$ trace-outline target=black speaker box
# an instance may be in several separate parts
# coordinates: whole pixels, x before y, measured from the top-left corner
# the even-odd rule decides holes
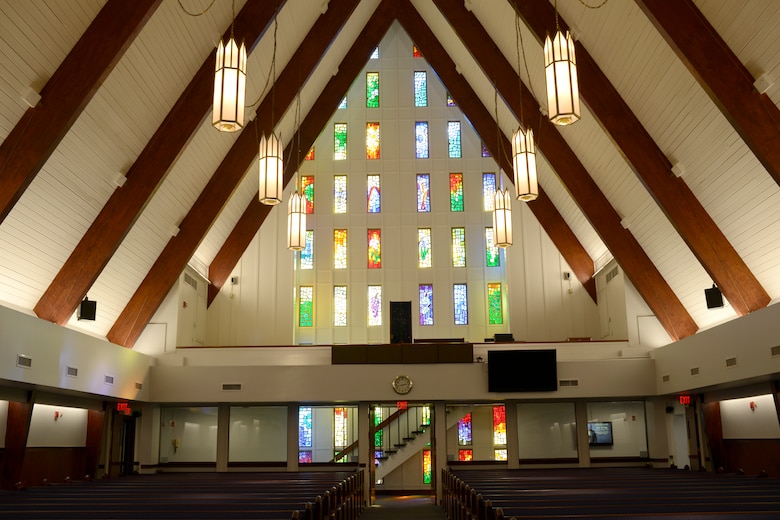
[[[85,298],[80,304],[77,311],[77,320],[89,320],[94,321],[96,317],[96,301],[91,301]]]
[[[723,298],[721,293],[717,286],[713,285],[713,287],[705,290],[706,305],[708,309],[715,308],[723,307],[724,305]]]
[[[412,343],[411,303],[411,301],[403,302],[394,302],[390,301],[390,343]]]

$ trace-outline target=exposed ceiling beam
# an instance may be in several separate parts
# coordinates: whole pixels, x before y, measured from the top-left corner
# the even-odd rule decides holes
[[[104,6],[90,25],[40,92],[41,98],[36,106],[28,109],[0,146],[0,222],[1,224],[55,149],[161,2],[161,0],[139,0],[133,3],[122,0],[109,0]]]
[[[754,78],[702,14],[691,0],[680,0],[673,2],[666,0],[635,0],[639,6],[735,129],[776,182],[780,183],[780,111],[766,94],[759,93],[754,87]]]
[[[175,161],[201,124],[212,105],[215,49],[209,55],[128,172],[126,184],[114,192],[35,306],[34,311],[40,318],[63,325],[69,320],[79,303],[105,267]],[[238,40],[243,39],[247,45],[247,52],[251,52],[259,41],[279,7],[275,2],[247,2],[235,20],[235,35]],[[230,28],[225,35],[230,36]]]
[[[541,123],[538,135],[539,148],[558,175],[575,201],[588,219],[672,339],[677,340],[695,333],[698,328],[684,307],[632,235],[621,226],[619,216],[552,123],[546,120]],[[524,85],[521,99],[519,78],[478,22],[457,30],[461,38],[482,49],[493,48],[488,52],[478,52],[480,66],[492,72],[491,76],[502,95],[519,119],[522,112],[529,121],[521,121],[526,126],[536,126],[535,121],[540,108]],[[430,57],[427,50],[422,51],[446,83],[445,74],[456,74],[455,65],[416,12],[401,11],[400,20],[408,19],[407,31],[421,48],[427,49],[429,45],[436,51],[436,55]],[[433,60],[444,62],[438,67]]]
[[[257,117],[246,126],[192,207],[179,226],[179,234],[170,240],[107,334],[109,341],[129,347],[133,346],[147,324],[159,307],[207,232],[257,156],[257,135],[267,134],[271,132],[275,123],[271,114],[283,114],[293,102],[297,94],[358,4],[360,0],[342,0],[331,4],[326,12],[319,17],[276,81],[273,96],[267,94],[257,111]]]
[[[739,316],[767,306],[771,299],[754,275],[684,181],[673,173],[669,161],[582,44],[578,40],[576,50],[580,92],[584,102],[620,150],[637,176],[715,283],[720,289]],[[546,35],[555,33],[555,9],[549,2],[531,2],[509,0],[541,42]],[[448,4],[445,16],[451,17],[458,2],[454,0],[435,0],[437,4]],[[562,31],[567,29],[565,22],[559,16],[558,21]],[[466,12],[462,6],[456,10]]]
[[[301,150],[307,150],[311,147],[355,79],[394,20],[395,6],[394,0],[383,0],[377,8],[339,65],[337,74],[326,85],[299,128]],[[255,197],[249,205],[209,266],[209,279],[211,283],[209,287],[208,304],[210,305],[260,228],[271,208],[262,204]],[[285,165],[285,184],[291,179],[299,164],[288,161]],[[299,139],[296,133],[285,151],[285,157],[289,156],[291,148]]]

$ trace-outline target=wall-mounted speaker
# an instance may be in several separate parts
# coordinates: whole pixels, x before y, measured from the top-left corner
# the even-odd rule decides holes
[[[77,311],[77,320],[89,320],[94,321],[96,317],[96,306],[97,302],[88,300],[86,297],[80,304]]]
[[[724,305],[723,298],[721,293],[717,286],[714,283],[712,287],[713,288],[705,289],[705,293],[706,303],[708,309],[723,307]]]

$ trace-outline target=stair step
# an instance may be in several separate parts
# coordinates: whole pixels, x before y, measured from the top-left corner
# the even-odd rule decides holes
[[[407,442],[409,442],[415,439],[413,438],[415,437],[404,437],[403,440]]]
[[[394,444],[395,447],[398,448],[404,447],[406,444],[404,443],[402,444]]]
[[[411,432],[412,433],[416,435],[418,435],[424,433],[424,431],[422,430],[416,430]]]
[[[388,455],[391,455],[397,453],[398,450],[384,450],[384,453]]]
[[[376,457],[376,460],[383,461],[389,460],[387,459],[390,458],[386,456],[382,456],[380,457]]]

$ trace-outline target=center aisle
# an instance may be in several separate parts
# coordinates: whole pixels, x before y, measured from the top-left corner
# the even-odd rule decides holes
[[[406,495],[402,496],[380,496],[376,497],[375,503],[364,511],[360,516],[360,520],[381,520],[390,519],[397,520],[402,518],[404,520],[446,520],[446,516],[444,512],[435,502],[435,497],[424,495]]]

